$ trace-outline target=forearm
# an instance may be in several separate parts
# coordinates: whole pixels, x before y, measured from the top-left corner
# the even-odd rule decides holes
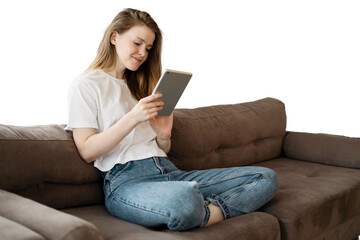
[[[166,153],[168,153],[170,151],[171,145],[171,136],[158,136],[156,139],[158,146]]]
[[[122,118],[112,126],[103,132],[96,133],[94,129],[89,128],[85,129],[78,128],[73,130],[75,142],[81,156],[87,162],[91,162],[114,149],[139,123],[146,121],[155,117],[158,111],[162,109],[163,103],[162,101],[157,101],[162,95],[157,93],[141,99],[135,107]],[[161,140],[161,146],[166,149],[170,149],[169,145]]]
[[[102,132],[94,134],[89,136],[84,139],[80,139],[77,141],[75,141],[80,154],[86,162],[91,162],[103,155],[109,152],[113,149],[134,129],[138,123],[128,114],[127,114],[116,123],[108,129]]]

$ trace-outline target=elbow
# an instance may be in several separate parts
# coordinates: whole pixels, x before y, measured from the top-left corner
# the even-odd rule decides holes
[[[168,154],[170,152],[171,148],[171,144],[168,145],[162,149],[165,153],[166,154]]]
[[[169,147],[167,148],[163,151],[167,154],[170,152],[171,148],[172,147]]]
[[[86,163],[90,163],[96,160],[97,156],[95,156],[96,152],[94,152],[93,145],[94,144],[90,144],[91,142],[89,141],[94,134],[95,136],[95,129],[78,128],[74,128],[73,131],[73,137],[75,144],[76,147],[80,156]]]
[[[96,158],[94,156],[93,157],[91,153],[85,150],[80,148],[80,150],[78,147],[78,151],[80,156],[86,163],[90,163],[95,161]]]
[[[85,162],[87,163],[91,163],[95,161],[95,159],[86,155],[81,155],[80,153],[80,155]]]

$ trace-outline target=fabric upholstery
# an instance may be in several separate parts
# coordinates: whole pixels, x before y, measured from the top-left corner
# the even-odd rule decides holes
[[[303,133],[289,132],[286,137],[284,143],[284,152],[287,157],[302,160],[338,166],[354,168],[360,168],[360,138],[354,138],[325,134],[319,134]]]
[[[0,216],[22,225],[47,239],[68,240],[73,239],[82,240],[95,239],[93,240],[102,239],[102,237],[98,230],[94,225],[79,218],[69,215],[33,201],[3,190],[0,190]]]
[[[276,218],[271,215],[265,213],[257,212],[226,220],[215,225],[204,228],[200,228],[185,232],[168,232],[158,231],[120,220],[114,217],[110,217],[106,210],[103,206],[88,206],[90,207],[74,208],[62,210],[66,212],[87,220],[97,226],[103,234],[104,238],[109,240],[122,239],[141,240],[145,239],[168,240],[185,240],[189,239],[204,240],[220,240],[224,239],[239,240],[280,240],[280,233],[279,224]]]
[[[172,147],[169,157],[180,169],[186,170],[249,165],[263,166],[275,170],[279,177],[280,189],[274,198],[257,212],[226,220],[212,226],[185,232],[163,232],[158,229],[150,229],[114,218],[104,208],[101,176],[93,166],[84,162],[78,153],[71,134],[63,130],[65,125],[55,125],[24,127],[0,125],[0,188],[17,194],[0,190],[0,240],[5,228],[12,229],[5,234],[19,234],[30,239],[101,239],[100,233],[106,239],[232,239],[256,240],[260,239],[311,240],[353,240],[360,232],[360,202],[359,139],[333,135],[286,132],[286,117],[284,104],[277,99],[267,98],[258,101],[240,104],[212,106],[194,109],[176,109],[174,113],[174,127],[172,135]],[[37,202],[17,196],[19,195],[32,199]],[[53,208],[46,207],[42,203]]]
[[[172,146],[169,156],[173,163],[183,170],[202,169],[221,167],[242,166],[281,156],[282,148],[282,142],[285,135],[286,121],[285,106],[281,101],[271,98],[267,98],[253,102],[230,105],[223,105],[192,109],[177,109],[174,113],[174,123],[171,140]]]
[[[282,231],[282,239],[295,239],[300,240],[319,239],[318,236],[327,232],[329,233],[341,225],[344,225],[336,231],[347,229],[346,234],[351,238],[339,238],[334,235],[326,235],[328,239],[352,239],[360,233],[360,221],[354,223],[354,219],[359,219],[360,215],[360,171],[355,169],[331,166],[320,164],[294,160],[286,158],[281,158],[256,164],[257,165],[272,168],[278,175],[280,188],[278,194],[266,205],[260,210],[278,217]]]
[[[98,171],[90,164],[86,164],[79,155],[73,140],[71,134],[64,131],[64,125],[54,125],[25,127],[0,125],[0,188],[6,190],[14,192],[52,207],[59,208],[78,206],[89,204],[102,203],[101,177]],[[69,194],[62,194],[65,192]]]
[[[0,224],[1,228],[0,233],[0,239],[5,240],[45,240],[45,238],[28,228],[20,224],[3,217],[0,214]]]

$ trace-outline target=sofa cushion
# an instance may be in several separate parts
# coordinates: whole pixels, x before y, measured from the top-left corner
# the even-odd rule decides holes
[[[98,171],[90,164],[85,163],[79,155],[73,140],[71,134],[64,131],[64,125],[49,125],[25,127],[16,126],[0,125],[0,188],[10,191],[56,208],[60,208],[90,204],[101,203],[103,200],[101,177]]]
[[[178,109],[174,111],[174,124],[172,134],[172,147],[168,157],[181,169],[186,170],[238,166],[247,165],[272,158],[279,157],[282,151],[282,142],[285,135],[286,121],[285,106],[281,101],[270,98],[266,98],[259,101],[230,105],[222,105],[206,107],[188,110],[189,109]]]
[[[295,132],[289,132],[286,136],[284,142],[284,153],[287,157],[305,161],[308,161],[320,163],[337,166],[355,168],[360,168],[360,138],[354,138],[343,136],[324,134],[303,133]]]
[[[0,217],[0,239],[3,240],[45,240],[45,238],[28,228],[20,224],[8,219],[1,216]]]
[[[281,232],[282,239],[295,239],[299,240],[322,239],[317,237],[323,236],[327,236],[326,239],[352,239],[360,234],[360,216],[360,171],[356,169],[345,168],[295,160],[284,158],[280,158],[256,164],[257,165],[270,168],[277,172],[279,180],[280,187],[279,191],[272,200],[260,210],[276,216],[280,222],[282,233]],[[340,232],[344,235],[337,236]],[[334,235],[330,235],[331,231]]]
[[[150,240],[209,240],[222,240],[226,239],[237,240],[259,240],[280,240],[280,229],[278,221],[274,216],[260,212],[255,212],[238,217],[232,218],[226,220],[211,226],[203,228],[199,228],[183,232],[165,232],[148,228],[118,219],[110,215],[104,206],[91,206],[67,209],[62,210],[65,212],[87,220],[97,226],[106,240],[120,240],[122,239],[141,240],[145,239]]]
[[[92,240],[103,239],[97,228],[92,224],[84,220],[62,212],[36,202],[6,191],[0,189],[0,216],[10,220],[28,228],[42,236],[46,239],[56,239],[63,240],[72,239],[82,240],[94,239]],[[4,231],[7,232],[6,228]]]

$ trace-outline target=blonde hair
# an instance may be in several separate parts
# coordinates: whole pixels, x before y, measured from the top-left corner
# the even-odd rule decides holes
[[[125,70],[124,77],[129,88],[133,96],[138,100],[151,94],[156,84],[160,77],[162,71],[161,66],[162,33],[158,26],[151,16],[146,12],[128,8],[117,14],[106,30],[98,49],[97,55],[93,63],[89,66],[88,70],[93,70],[100,69],[105,71],[113,68],[116,61],[117,54],[116,53],[115,47],[110,41],[112,33],[116,32],[120,35],[134,26],[141,24],[145,25],[151,29],[155,34],[155,39],[152,47],[149,52],[147,60],[141,65],[137,71],[131,71],[127,69]]]

